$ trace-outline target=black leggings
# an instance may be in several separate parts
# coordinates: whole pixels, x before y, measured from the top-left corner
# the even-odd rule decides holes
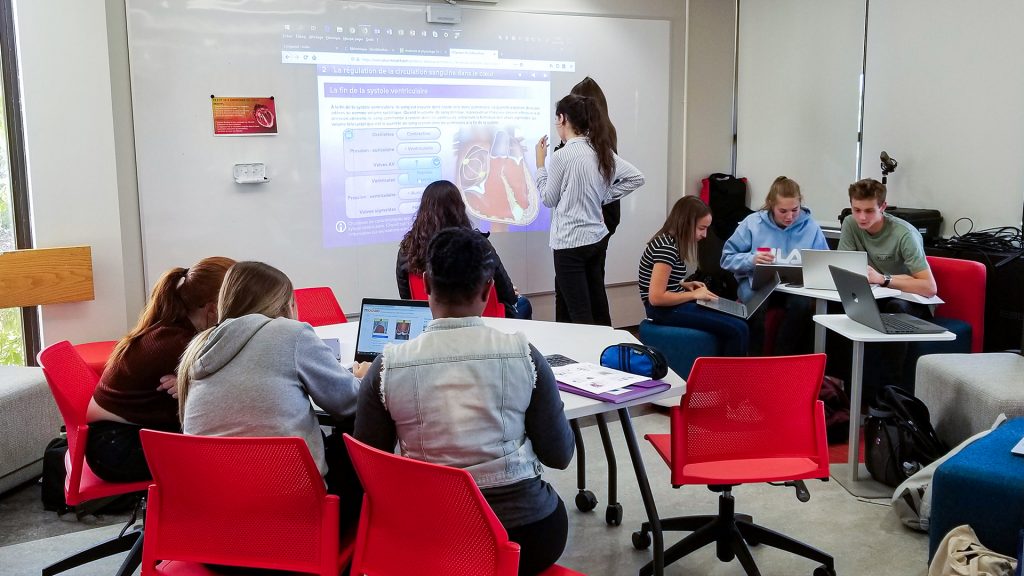
[[[538,574],[557,562],[565,548],[568,531],[568,522],[566,509],[560,497],[556,509],[548,516],[538,521],[525,525],[507,529],[510,541],[518,543],[520,548],[519,576],[532,576]]]
[[[142,426],[111,421],[98,421],[90,423],[85,456],[90,468],[101,479],[110,482],[134,482],[152,479],[148,468],[139,435]]]
[[[605,286],[604,270],[607,243],[603,240],[593,244],[574,248],[553,250],[555,276],[556,304],[556,321],[611,326],[609,307]]]

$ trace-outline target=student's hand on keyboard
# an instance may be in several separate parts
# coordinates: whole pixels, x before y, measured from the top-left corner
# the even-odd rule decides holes
[[[713,293],[705,287],[707,286],[702,285],[698,288],[692,290],[693,294],[694,300],[713,301],[718,300],[718,296]]]

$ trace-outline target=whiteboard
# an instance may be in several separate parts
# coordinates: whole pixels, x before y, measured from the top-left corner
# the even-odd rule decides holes
[[[397,241],[325,249],[322,232],[321,171],[316,67],[282,63],[282,29],[301,21],[329,27],[369,17],[375,22],[427,12],[424,4],[346,2],[321,0],[258,0],[167,2],[156,0],[127,0],[131,80],[146,283],[151,286],[163,271],[212,255],[264,261],[286,272],[296,286],[328,285],[334,289],[344,309],[355,312],[362,297],[396,297],[394,269]],[[635,282],[639,257],[647,240],[666,217],[669,113],[669,21],[569,15],[537,14],[463,7],[461,29],[500,36],[519,29],[532,37],[565,36],[576,46],[574,73],[551,74],[551,133],[554,137],[553,104],[584,76],[590,75],[604,88],[619,136],[620,154],[646,174],[646,185],[622,202],[622,224],[609,245],[607,283]],[[516,285],[525,293],[553,291],[553,272],[547,232],[492,233],[492,241]],[[226,137],[213,135],[210,95],[275,97],[279,133],[272,136]],[[231,176],[234,163],[265,163],[269,182],[262,184],[236,184]]]

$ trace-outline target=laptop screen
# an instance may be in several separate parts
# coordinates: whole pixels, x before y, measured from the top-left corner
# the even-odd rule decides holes
[[[417,337],[432,319],[432,314],[426,301],[377,299],[363,299],[361,309],[355,356],[355,361],[370,361],[380,354],[387,343],[401,343]]]

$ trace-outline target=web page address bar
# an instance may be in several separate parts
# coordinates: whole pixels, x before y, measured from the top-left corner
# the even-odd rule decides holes
[[[454,54],[450,56],[435,56],[400,54],[359,54],[328,52],[316,52],[282,51],[282,62],[286,64],[326,64],[372,66],[406,66],[448,68],[484,68],[505,70],[554,71],[575,72],[575,63],[571,61],[504,59],[473,54]]]

